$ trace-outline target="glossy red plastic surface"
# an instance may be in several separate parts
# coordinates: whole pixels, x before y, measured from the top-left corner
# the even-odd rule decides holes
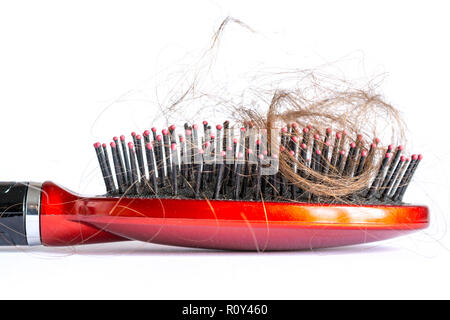
[[[105,198],[101,197],[87,198],[75,195],[48,181],[43,186],[41,221],[42,242],[46,245],[68,245],[126,240],[137,240],[169,245],[234,250],[292,250],[349,245],[382,240],[410,233],[427,227],[429,222],[428,209],[422,206],[368,206],[295,203],[235,201],[121,198]]]

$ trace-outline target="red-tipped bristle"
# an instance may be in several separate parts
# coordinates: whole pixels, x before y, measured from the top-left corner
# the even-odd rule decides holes
[[[267,156],[268,153],[267,150],[264,150],[263,153],[263,155]]]
[[[199,154],[204,154],[204,150],[201,148],[199,148],[198,151]]]
[[[145,136],[149,136],[150,135],[150,131],[149,130],[145,130],[143,134]]]
[[[325,144],[328,146],[331,146],[331,142],[329,141],[328,140]]]
[[[157,128],[156,127],[152,127],[151,130],[152,132],[156,132],[157,130]]]
[[[309,132],[309,128],[305,127],[303,130],[304,135],[305,134]]]
[[[240,131],[245,132],[246,132],[246,128],[244,127],[243,126],[240,130]]]
[[[208,140],[207,142],[206,140],[205,145],[206,148],[210,146],[211,144]]]
[[[206,126],[207,124],[208,126],[208,122],[206,120],[201,123]]]
[[[393,157],[392,156],[392,154],[388,152],[385,154],[386,159],[387,158]]]
[[[184,138],[181,134],[179,137],[180,143],[184,142]]]
[[[96,149],[100,147],[101,145],[101,143],[97,142],[93,144],[94,148],[96,148]]]
[[[162,136],[160,135],[157,136],[157,141],[161,141],[162,140]]]
[[[319,134],[314,134],[314,139],[319,140],[320,138]]]
[[[403,149],[404,149],[402,145],[399,145],[397,148],[398,150],[403,151]]]
[[[317,149],[316,152],[317,155],[321,155],[321,150]]]
[[[148,150],[152,150],[153,147],[151,143],[147,143],[146,146],[146,147]]]
[[[288,153],[292,156],[294,156],[295,152],[292,150]]]
[[[172,124],[169,128],[170,130],[174,131],[176,128],[176,126]]]
[[[132,137],[135,137],[136,135],[137,134],[133,131],[134,132],[131,132]]]
[[[336,138],[339,139],[343,138],[342,137],[342,133],[341,132],[337,132],[336,134]]]
[[[354,142],[353,141],[350,145],[351,148],[355,148],[356,147],[356,143]]]
[[[226,155],[226,151],[222,151],[221,154],[222,157]]]
[[[414,154],[411,156],[412,160],[417,160],[418,158],[419,157],[415,154]]]
[[[361,156],[363,157],[366,157],[368,153],[366,150],[364,150],[361,152]]]
[[[299,146],[303,149],[307,149],[307,147],[305,143],[303,143]]]
[[[423,159],[423,155],[421,154],[418,155],[418,160],[422,160]]]
[[[110,145],[112,148],[116,148],[116,143],[115,142],[111,142]]]
[[[210,137],[211,139],[215,139],[215,135],[213,134],[211,134]]]
[[[258,154],[258,158],[261,160],[265,159],[264,158],[264,155],[260,154],[259,156]]]
[[[125,141],[125,136],[123,135],[121,135],[120,138],[121,141]]]
[[[133,149],[134,145],[131,141],[130,143],[129,141],[128,146],[130,149]]]
[[[348,131],[344,129],[342,133],[344,134],[342,135],[348,135]]]
[[[310,125],[307,125],[308,130],[311,130],[312,129],[312,125],[308,124]]]
[[[345,150],[341,150],[340,153],[341,155],[345,155]]]
[[[282,153],[285,149],[285,147],[284,146],[280,146],[280,150]]]
[[[281,130],[283,133],[287,133],[288,131],[289,130],[285,127],[284,126]]]
[[[394,148],[394,147],[392,144],[388,146],[388,151],[392,151]]]
[[[257,145],[260,145],[261,144],[261,140],[257,139],[256,142]]]
[[[166,129],[163,129],[162,132],[163,135],[168,135],[169,133],[170,132]]]
[[[118,141],[118,137],[116,136],[114,136],[113,139],[113,141],[117,142]]]
[[[327,128],[326,131],[327,134],[331,134],[332,132],[332,128]]]
[[[378,146],[374,143],[372,143],[371,146],[372,149],[376,148]]]
[[[291,125],[294,129],[298,127],[298,124],[294,122],[294,123],[291,124]]]
[[[405,156],[401,156],[400,159],[401,163],[402,162],[406,161],[407,158]]]
[[[192,128],[194,129],[192,130],[198,130],[198,125],[197,124],[193,124]]]
[[[190,129],[186,129],[188,130],[185,130],[185,132],[187,136],[192,134],[192,131]]]
[[[104,148],[106,148],[107,144],[106,146],[106,143],[103,143],[102,146]]]
[[[238,141],[238,139],[237,138],[233,138],[233,142],[235,145]]]
[[[382,140],[376,137],[375,139],[374,137],[374,142],[377,146],[381,141]]]
[[[298,138],[297,136],[293,136],[292,139],[295,143],[297,143],[299,139]]]
[[[139,140],[143,139],[142,138],[142,136],[140,135],[136,135],[136,139]]]
[[[222,125],[218,124],[217,126],[216,124],[216,129],[218,130],[222,130]]]
[[[172,143],[171,146],[171,150],[174,151],[177,149],[177,145],[174,143]]]

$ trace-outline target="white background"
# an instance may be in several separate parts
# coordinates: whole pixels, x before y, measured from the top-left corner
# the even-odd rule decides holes
[[[405,201],[429,205],[433,222],[426,231],[402,238],[373,244],[316,251],[280,253],[247,253],[215,252],[133,243],[65,248],[0,248],[0,298],[254,298],[286,299],[303,298],[450,298],[450,238],[447,231],[449,209],[448,148],[450,49],[448,34],[450,29],[448,1],[183,1],[14,1],[0,1],[0,133],[1,137],[0,180],[54,181],[78,192],[97,194],[104,192],[92,145],[95,140],[109,140],[113,135],[149,128],[158,101],[164,105],[164,93],[156,99],[155,84],[165,88],[174,86],[179,70],[189,73],[210,43],[212,34],[224,18],[230,15],[243,21],[255,30],[254,34],[232,25],[226,32],[216,62],[234,70],[253,69],[259,66],[307,68],[334,62],[344,66],[337,69],[348,77],[384,77],[380,90],[390,102],[402,111],[408,126],[408,150],[423,153],[425,157]]]

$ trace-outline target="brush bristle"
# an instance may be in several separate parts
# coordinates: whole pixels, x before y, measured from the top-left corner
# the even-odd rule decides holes
[[[106,144],[95,143],[94,146],[107,190],[107,196],[148,197],[173,197],[185,199],[204,199],[270,201],[328,202],[381,203],[400,203],[422,156],[413,155],[410,162],[403,154],[404,147],[390,145],[384,149],[384,157],[374,157],[379,138],[373,139],[374,143],[366,145],[361,135],[352,138],[346,130],[332,134],[332,128],[327,128],[322,134],[310,125],[301,130],[295,122],[279,130],[278,137],[281,145],[276,150],[268,146],[268,130],[256,128],[253,123],[246,123],[239,131],[239,136],[234,136],[234,129],[228,121],[211,128],[207,121],[203,121],[204,133],[201,137],[197,125],[184,124],[185,136],[176,134],[175,124],[161,130],[159,136],[155,127],[145,131],[141,135],[132,132],[132,142],[126,143],[125,136],[115,137],[110,145],[112,161],[110,162]],[[317,194],[297,183],[292,183],[292,177],[285,176],[277,167],[274,172],[262,174],[264,170],[273,162],[278,164],[278,159],[288,159],[290,172],[312,183],[317,183],[319,174],[323,177],[360,179],[369,168],[378,168],[366,187],[353,194],[349,194],[338,199]],[[344,140],[355,140],[345,147]]]

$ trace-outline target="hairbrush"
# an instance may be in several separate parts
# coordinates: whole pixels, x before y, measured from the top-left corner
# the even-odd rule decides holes
[[[51,182],[39,183],[23,183],[9,182],[0,184],[0,245],[30,245],[65,246],[129,240],[137,240],[161,244],[190,247],[232,250],[295,250],[358,244],[393,238],[426,228],[429,222],[428,207],[404,204],[402,199],[422,158],[421,154],[406,157],[402,146],[382,148],[376,138],[369,145],[361,135],[353,137],[344,130],[335,132],[329,128],[323,132],[310,126],[301,127],[295,122],[280,129],[260,129],[248,121],[241,127],[231,127],[229,120],[212,128],[205,120],[201,129],[195,124],[185,124],[183,134],[178,135],[174,125],[159,132],[155,127],[140,134],[132,133],[132,142],[127,142],[125,136],[114,137],[110,145],[95,143],[94,147],[106,189],[106,195],[92,197],[80,196]],[[331,181],[347,181],[360,186],[350,193],[343,193],[335,187],[336,195],[323,193],[320,188]]]

